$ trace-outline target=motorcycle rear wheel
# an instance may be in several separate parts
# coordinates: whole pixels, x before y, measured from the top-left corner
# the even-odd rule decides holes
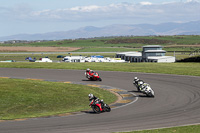
[[[101,112],[99,107],[97,106],[93,106],[92,108],[95,113],[100,113]]]

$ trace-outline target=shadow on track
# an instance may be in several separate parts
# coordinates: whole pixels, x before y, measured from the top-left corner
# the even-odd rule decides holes
[[[131,90],[133,91],[127,91],[130,92],[140,93],[140,91]]]
[[[93,81],[98,82],[96,80],[92,80],[82,79],[82,81],[90,81],[95,82]]]
[[[155,97],[151,97],[144,95],[138,95],[138,97],[147,98],[153,98]]]
[[[82,113],[93,114],[99,114],[92,111],[81,111]]]
[[[133,92],[138,95],[134,96],[135,97],[148,98],[152,98],[154,97],[149,97],[144,94],[145,95],[141,95],[141,92],[136,90],[131,90],[133,91],[127,91],[129,92]]]

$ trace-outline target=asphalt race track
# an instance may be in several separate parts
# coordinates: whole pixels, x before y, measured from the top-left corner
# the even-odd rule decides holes
[[[63,70],[41,69],[28,69],[6,68],[0,68],[0,77],[27,78],[51,80],[81,82],[86,82],[89,84],[94,84],[105,85],[114,87],[124,89],[135,94],[137,99],[134,103],[115,109],[108,113],[95,114],[82,112],[76,115],[58,117],[40,118],[29,119],[20,121],[6,121],[0,122],[0,133],[77,133],[75,132],[86,133],[90,132],[97,133],[115,132],[157,128],[186,125],[195,124],[200,124],[200,77],[157,74],[134,73],[122,72],[110,72],[98,71],[103,81],[101,82],[87,81],[82,70]],[[155,92],[155,98],[149,98],[138,92],[131,82],[135,76],[142,79],[151,85],[151,86]]]

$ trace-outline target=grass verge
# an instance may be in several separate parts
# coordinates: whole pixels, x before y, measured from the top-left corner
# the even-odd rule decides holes
[[[104,99],[105,103],[111,103],[117,100],[116,96],[108,91],[97,88],[81,85],[69,84],[56,82],[38,81],[33,80],[13,79],[8,79],[0,78],[0,82],[1,86],[0,91],[1,96],[0,99],[0,120],[8,120],[26,118],[38,117],[49,116],[79,111],[91,109],[89,107],[88,94],[91,93],[102,99]]]
[[[180,127],[166,128],[161,129],[147,130],[138,131],[124,132],[119,132],[122,133],[200,133],[200,125],[194,125],[190,126],[184,126]]]
[[[134,72],[154,73],[168,74],[185,75],[200,76],[200,63],[45,63],[25,62],[23,63],[19,62],[14,62],[10,63],[0,63],[0,67],[3,68],[35,68],[54,69],[71,69],[84,70],[88,68],[89,68],[96,71],[98,70],[109,71],[115,71]]]

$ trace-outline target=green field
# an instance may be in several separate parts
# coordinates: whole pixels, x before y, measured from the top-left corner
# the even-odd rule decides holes
[[[84,48],[74,51],[75,52],[120,52],[135,51],[142,51],[142,48],[127,48],[121,47],[123,48],[113,47],[114,48],[108,47],[97,47],[99,48],[95,47],[90,47],[92,48]]]
[[[67,113],[80,111],[87,110],[91,110],[88,105],[89,105],[88,94],[91,93],[95,94],[98,97],[104,100],[108,104],[113,102],[117,99],[114,94],[102,89],[98,88],[91,87],[83,85],[78,85],[62,83],[57,82],[37,81],[33,80],[15,79],[10,79],[0,78],[0,85],[1,83],[0,92],[1,95],[0,100],[0,120],[7,120],[27,118],[38,117],[43,117]]]
[[[84,51],[88,52],[97,51],[104,52],[101,50],[108,51],[121,51],[121,49],[117,49],[117,48],[121,48],[126,51],[127,50],[122,48],[131,48],[135,49],[136,47],[136,51],[140,51],[142,46],[147,45],[160,45],[164,46],[164,50],[169,51],[193,51],[200,48],[200,36],[198,35],[190,35],[186,36],[144,36],[138,37],[140,36],[130,37],[120,37],[100,38],[84,39],[68,40],[52,41],[28,43],[5,44],[0,44],[0,46],[30,46],[39,47],[43,46],[54,47],[80,47],[84,49],[78,51]],[[129,51],[132,49],[126,49]],[[100,48],[99,50],[97,49]]]

